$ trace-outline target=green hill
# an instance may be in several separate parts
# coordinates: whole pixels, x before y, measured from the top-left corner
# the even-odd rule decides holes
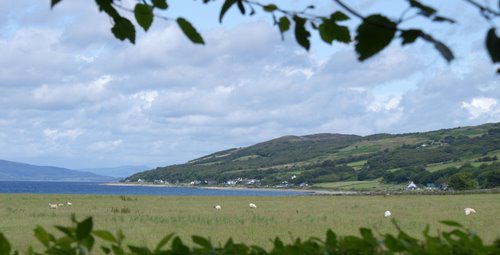
[[[431,184],[450,185],[456,188],[487,188],[500,186],[500,164],[496,161],[500,154],[500,123],[454,128],[420,133],[398,134],[378,134],[366,136],[335,134],[320,134],[301,136],[287,136],[256,144],[252,146],[221,151],[190,161],[184,164],[162,167],[132,175],[123,180],[134,182],[139,180],[150,182],[161,180],[171,183],[186,183],[219,185],[224,183],[262,185],[296,185],[305,184],[325,187],[340,182],[363,182],[376,180],[388,184],[406,183],[411,180],[420,185]]]

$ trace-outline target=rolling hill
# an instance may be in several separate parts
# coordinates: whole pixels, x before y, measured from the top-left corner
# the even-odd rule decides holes
[[[103,176],[91,173],[50,166],[39,166],[3,160],[0,160],[0,181],[93,181],[98,182],[115,181],[116,178],[105,176]]]
[[[486,188],[500,185],[500,163],[496,162],[500,154],[500,122],[478,126],[462,127],[419,133],[397,134],[379,134],[364,136],[337,134],[320,134],[301,136],[285,136],[247,147],[230,149],[214,153],[182,164],[157,168],[129,176],[123,181],[150,181],[161,180],[173,183],[206,183],[216,185],[226,183],[248,183],[259,185],[298,185],[306,183],[315,185],[328,183],[377,180],[387,183],[402,183],[414,180],[421,185],[430,184],[453,184],[455,180],[464,181],[466,185]]]

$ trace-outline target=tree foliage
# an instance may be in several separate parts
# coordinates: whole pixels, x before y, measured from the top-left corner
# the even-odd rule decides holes
[[[329,15],[323,16],[314,14],[315,5],[308,5],[302,10],[289,10],[273,3],[263,3],[258,0],[202,0],[202,4],[210,4],[214,2],[222,2],[218,19],[221,23],[229,10],[237,8],[241,15],[254,15],[258,10],[270,15],[274,24],[282,35],[293,28],[293,34],[298,44],[308,51],[311,46],[310,36],[316,32],[322,40],[329,45],[335,42],[349,44],[354,34],[355,46],[359,61],[363,61],[375,55],[381,51],[394,40],[401,40],[401,45],[407,45],[413,43],[419,38],[428,43],[432,44],[437,51],[446,61],[450,62],[455,58],[451,49],[443,42],[435,38],[422,28],[404,28],[403,24],[416,16],[423,17],[434,23],[455,23],[455,17],[451,18],[441,15],[438,10],[418,0],[407,0],[408,9],[403,12],[399,18],[387,17],[379,13],[375,13],[364,16],[340,0],[332,0],[338,4],[338,9],[332,11]],[[120,0],[95,0],[100,11],[108,15],[112,21],[111,33],[119,40],[127,40],[135,44],[136,36],[136,29],[130,20],[125,16],[124,12],[130,12],[134,14],[135,21],[144,31],[148,31],[155,19],[163,19],[169,21],[175,21],[187,38],[196,44],[205,44],[203,38],[196,28],[186,19],[182,17],[167,17],[165,10],[170,10],[167,0],[147,0],[137,1],[134,8],[128,9]],[[500,40],[495,31],[493,20],[500,16],[500,3],[495,7],[481,4],[473,0],[463,0],[473,8],[477,8],[480,13],[491,25],[485,37],[485,45],[488,53],[493,63],[500,63]],[[361,21],[355,30],[351,31],[349,27],[341,23],[352,18],[356,18]],[[63,0],[51,0],[51,8],[59,4]]]
[[[375,235],[371,229],[365,228],[359,228],[360,236],[338,236],[332,230],[328,230],[324,239],[312,237],[305,240],[298,238],[289,243],[285,243],[278,236],[273,240],[271,249],[267,250],[259,246],[236,243],[230,238],[223,244],[215,245],[207,238],[195,235],[191,237],[194,246],[189,246],[178,237],[173,234],[168,234],[159,241],[155,247],[138,246],[126,243],[124,234],[120,231],[114,234],[106,230],[95,230],[91,216],[79,222],[73,215],[72,219],[73,225],[69,227],[65,226],[55,226],[60,235],[54,234],[39,226],[34,229],[35,238],[44,246],[39,251],[30,246],[24,254],[33,255],[53,254],[64,255],[82,255],[99,253],[121,255],[169,255],[180,254],[184,255],[195,254],[199,255],[204,254],[217,255],[215,254],[264,255],[271,254],[275,255],[314,254],[450,254],[500,254],[500,238],[492,244],[484,244],[480,237],[457,222],[451,221],[442,221],[443,224],[453,228],[449,231],[440,232],[435,236],[429,235],[429,226],[424,230],[422,239],[411,236],[399,228],[395,220],[393,222],[398,231],[396,235],[391,234]],[[4,234],[0,233],[0,255],[19,254],[19,251],[13,251],[12,246]],[[98,249],[96,243],[100,244]]]

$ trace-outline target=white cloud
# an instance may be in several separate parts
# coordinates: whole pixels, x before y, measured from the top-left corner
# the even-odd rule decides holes
[[[122,147],[123,141],[120,139],[116,140],[108,141],[102,141],[91,144],[88,148],[92,151],[99,152],[112,152],[119,148],[121,145]]]
[[[500,86],[487,59],[479,53],[470,54],[470,48],[457,50],[457,56],[465,56],[448,65],[431,51],[433,47],[419,42],[414,45],[402,47],[395,42],[375,57],[362,63],[358,61],[352,45],[344,47],[320,47],[319,56],[306,52],[296,45],[291,32],[282,43],[278,30],[265,21],[248,22],[208,29],[201,31],[207,43],[205,46],[194,45],[187,40],[175,23],[157,20],[147,35],[139,31],[136,45],[114,39],[109,30],[111,25],[105,14],[99,13],[94,3],[85,1],[63,1],[50,12],[48,5],[23,0],[2,2],[8,13],[0,18],[0,142],[0,146],[10,150],[0,151],[0,158],[26,160],[31,163],[58,164],[70,167],[109,166],[135,163],[156,166],[178,163],[219,150],[248,145],[284,135],[329,132],[363,134],[418,131],[500,120],[497,101],[500,96]],[[463,34],[454,32],[455,40],[464,41]],[[34,7],[28,12],[21,12],[28,3]]]
[[[64,138],[68,138],[72,140],[76,139],[78,137],[83,134],[83,131],[79,129],[62,130],[45,128],[43,131],[44,135],[49,139],[54,141],[60,139]]]
[[[462,102],[462,108],[466,109],[470,115],[470,119],[475,119],[483,115],[491,115],[498,112],[500,109],[495,107],[499,104],[498,103],[497,100],[493,98],[483,97],[472,98],[469,102]]]

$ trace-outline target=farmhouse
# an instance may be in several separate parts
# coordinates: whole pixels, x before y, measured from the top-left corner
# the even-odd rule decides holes
[[[406,188],[406,190],[416,190],[418,187],[414,184],[413,180],[412,182],[411,180]]]

